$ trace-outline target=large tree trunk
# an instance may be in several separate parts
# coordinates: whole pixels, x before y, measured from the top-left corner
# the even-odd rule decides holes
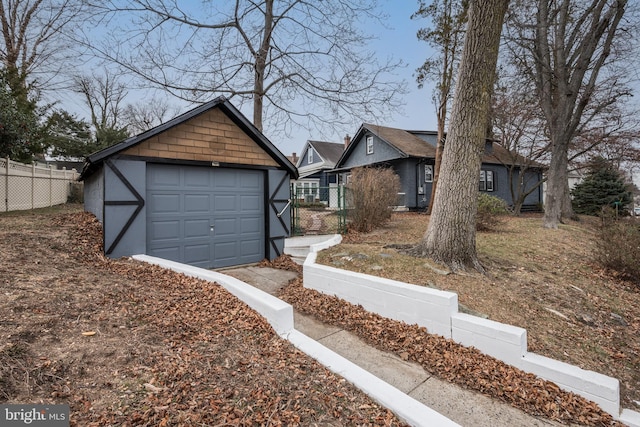
[[[484,148],[491,95],[494,81],[502,24],[509,0],[472,0],[470,4],[466,37],[455,92],[447,141],[444,148],[439,181],[430,222],[423,239],[416,249],[420,253],[448,266],[454,271],[472,269],[483,271],[476,252],[476,222],[478,185],[481,157]]]

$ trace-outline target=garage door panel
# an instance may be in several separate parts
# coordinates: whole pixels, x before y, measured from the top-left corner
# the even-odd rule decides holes
[[[242,188],[251,188],[256,189],[261,187],[262,176],[256,175],[245,174],[240,176],[239,181],[239,186]]]
[[[240,249],[242,257],[252,257],[261,254],[261,240],[257,238],[252,240],[245,240],[240,243]]]
[[[214,214],[221,213],[226,213],[231,212],[238,213],[238,207],[236,203],[237,196],[234,194],[221,194],[223,195],[215,194],[214,199],[213,206]]]
[[[237,170],[232,170],[218,169],[214,177],[213,188],[217,190],[226,190],[231,189],[235,190],[238,186],[237,181]]]
[[[167,213],[174,214],[179,213],[180,203],[180,194],[154,194],[150,197],[148,197],[148,206],[151,210],[157,214]]]
[[[262,207],[262,198],[258,195],[239,195],[241,209],[243,213],[250,213],[261,212],[263,208]]]
[[[171,221],[153,221],[151,224],[151,229],[153,238],[152,243],[157,243],[169,241],[179,241],[181,232],[180,231],[180,221],[175,220]]]
[[[150,185],[155,188],[180,188],[180,170],[166,165],[153,165],[154,167],[148,170],[147,175],[148,177],[147,182],[147,186]]]
[[[214,221],[215,226],[214,229],[215,236],[218,238],[227,238],[230,236],[236,237],[240,231],[238,228],[238,218],[216,218]]]
[[[210,210],[210,194],[184,194],[184,213],[208,213]]]
[[[254,234],[259,235],[262,230],[263,219],[258,217],[249,218],[239,218],[240,226],[240,231],[242,235],[250,234]]]
[[[184,237],[188,239],[197,238],[202,239],[206,241],[209,239],[210,229],[210,221],[206,219],[184,219]]]
[[[184,187],[192,188],[194,189],[198,188],[206,190],[210,187],[210,170],[206,168],[185,168],[183,181]]]
[[[236,169],[225,169],[170,165],[150,165],[148,166],[147,191],[147,253],[157,256],[206,268],[227,266],[261,261],[264,257],[265,246],[264,191],[264,173],[260,171]]]
[[[181,246],[171,246],[169,247],[163,247],[155,249],[152,255],[161,258],[172,260],[176,260],[181,258]]]
[[[210,263],[210,246],[207,242],[207,244],[189,245],[184,245],[184,260],[183,262],[191,265],[202,266],[208,266]]]

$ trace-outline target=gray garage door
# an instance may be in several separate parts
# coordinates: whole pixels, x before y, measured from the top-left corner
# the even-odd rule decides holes
[[[216,268],[260,261],[264,258],[265,242],[264,187],[264,172],[251,170],[150,164],[147,168],[147,254],[204,268]]]

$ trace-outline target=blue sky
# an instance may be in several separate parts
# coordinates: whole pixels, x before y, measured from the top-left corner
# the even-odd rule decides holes
[[[419,28],[427,26],[428,22],[424,20],[410,20],[411,15],[418,9],[418,0],[382,0],[381,5],[385,13],[389,16],[387,28],[381,28],[370,32],[378,38],[369,48],[378,54],[381,61],[390,56],[403,61],[406,65],[403,69],[398,70],[398,78],[406,80],[408,92],[403,99],[403,110],[381,125],[405,129],[418,130],[436,130],[436,122],[435,109],[431,100],[432,88],[428,87],[419,90],[413,75],[415,71],[431,53],[427,44],[417,39],[416,34]],[[344,134],[337,134],[332,137],[322,137],[315,135],[311,135],[306,131],[300,131],[289,139],[285,138],[276,144],[283,153],[288,155],[294,152],[299,154],[308,139],[319,139],[334,142],[342,142]],[[350,135],[356,132],[358,128],[351,130]]]

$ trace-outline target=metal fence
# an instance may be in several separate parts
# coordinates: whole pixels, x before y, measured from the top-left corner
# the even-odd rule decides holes
[[[79,175],[75,170],[57,170],[50,167],[43,167],[19,163],[6,158],[0,158],[0,212],[19,210],[26,210],[51,206],[66,203],[73,184],[77,179]]]
[[[292,214],[291,218],[292,222],[291,230],[293,235],[313,235],[342,233],[346,231],[345,187],[336,185],[328,187],[304,187],[294,184],[291,188]]]

